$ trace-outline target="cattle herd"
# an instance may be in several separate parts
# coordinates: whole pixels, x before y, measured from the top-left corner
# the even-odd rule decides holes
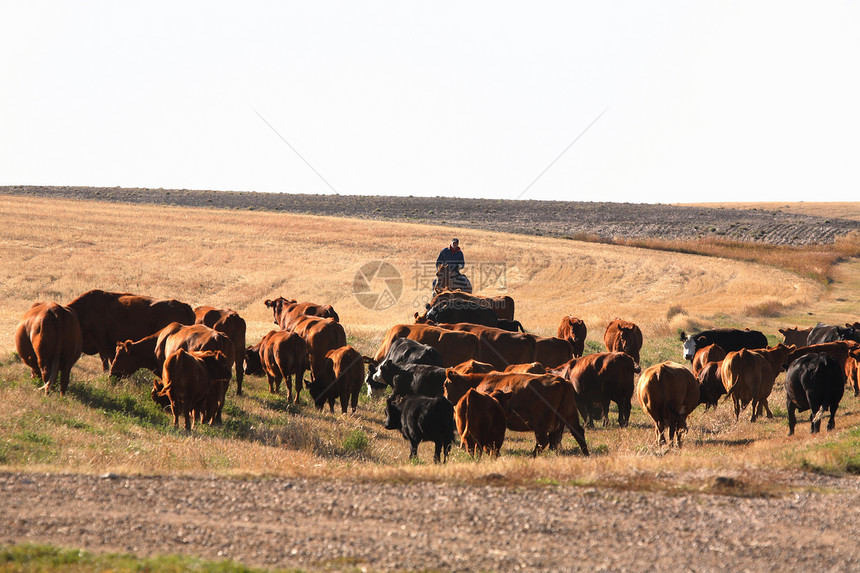
[[[435,443],[435,462],[446,460],[456,440],[473,456],[498,456],[507,430],[535,434],[534,456],[546,448],[557,449],[567,429],[584,455],[589,453],[581,420],[590,428],[598,418],[606,427],[611,401],[617,405],[619,427],[628,425],[633,394],[654,423],[658,445],[668,441],[680,447],[688,415],[699,405],[715,408],[721,396],[732,402],[736,420],[748,405],[753,423],[760,415],[772,416],[768,402],[777,375],[784,370],[790,435],[794,432],[797,411],[810,410],[811,432],[818,432],[822,418],[829,412],[828,430],[835,426],[834,416],[847,382],[858,395],[858,361],[860,357],[860,323],[838,326],[821,324],[809,329],[780,329],[785,341],[770,348],[762,332],[726,328],[681,335],[684,357],[692,366],[666,361],[639,372],[642,332],[637,325],[619,318],[610,322],[604,334],[605,351],[583,356],[587,327],[575,316],[564,316],[554,338],[530,335],[514,317],[514,301],[510,296],[486,297],[456,291],[439,293],[413,323],[391,326],[374,357],[363,356],[351,346],[332,306],[279,298],[265,301],[277,326],[257,343],[246,347],[246,323],[235,311],[129,294],[90,290],[65,305],[36,302],[23,316],[14,336],[18,353],[47,394],[56,383],[62,395],[67,391],[71,369],[82,353],[99,356],[105,370],[115,377],[129,376],[142,367],[155,373],[152,400],[171,409],[176,427],[182,415],[187,432],[196,423],[219,424],[234,368],[237,394],[242,395],[243,374],[266,375],[270,392],[279,393],[284,382],[287,399],[298,403],[309,371],[308,391],[316,407],[355,411],[364,386],[372,397],[387,393],[384,425],[398,431],[410,442],[412,458],[422,440]]]

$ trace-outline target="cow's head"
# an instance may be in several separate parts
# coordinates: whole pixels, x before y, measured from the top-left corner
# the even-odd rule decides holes
[[[367,386],[368,397],[375,399],[383,396],[388,385],[377,383],[374,379],[379,363],[371,357],[363,356],[364,363],[367,365],[367,369],[365,379],[365,383]]]
[[[452,404],[456,404],[468,391],[476,385],[469,377],[474,375],[461,375],[451,368],[446,369],[446,379],[443,386],[443,394]]]
[[[130,376],[142,367],[141,361],[135,356],[132,350],[133,348],[131,339],[126,341],[117,343],[114,360],[111,364],[109,374],[112,377],[122,378]]]
[[[402,397],[397,397],[391,396],[386,401],[386,416],[384,426],[387,429],[394,430],[402,428],[402,419],[401,421],[402,412],[401,407]]]
[[[151,399],[164,409],[170,406],[170,401],[167,395],[162,393],[164,389],[163,383],[158,379],[153,380],[153,387],[151,391]]]
[[[263,370],[260,349],[260,345],[249,346],[245,351],[245,357],[244,370],[245,374],[254,375],[263,375]]]
[[[288,300],[283,297],[279,297],[273,300],[267,300],[263,302],[267,307],[272,308],[274,320],[275,324],[280,324],[280,319],[284,306],[296,303],[296,300]]]
[[[331,357],[326,357],[323,364],[321,375],[313,380],[307,387],[315,404],[316,410],[322,410],[327,400],[329,393],[336,391],[333,387],[337,381],[337,377],[334,370],[334,363]],[[333,410],[333,400],[332,403],[332,412]]]
[[[700,343],[705,341],[701,338],[694,335],[688,336],[683,331],[680,338],[683,343],[683,357],[685,360],[692,361]]]
[[[427,314],[426,312],[422,315],[415,311],[414,315],[414,319],[416,324],[422,324],[427,322]]]

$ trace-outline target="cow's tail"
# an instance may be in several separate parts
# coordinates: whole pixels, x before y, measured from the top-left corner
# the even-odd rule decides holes
[[[520,321],[515,320],[513,321],[515,325],[519,330],[520,332],[525,333],[526,333],[523,326]]]
[[[826,414],[827,406],[826,404],[823,404],[818,411],[817,411],[812,419],[812,423],[817,423],[821,421]]]
[[[466,437],[469,433],[469,416],[468,414],[469,410],[468,406],[469,392],[463,397],[464,401],[464,407],[466,415],[464,416],[465,420],[461,435],[460,434],[461,442],[461,448],[467,448]],[[456,422],[455,424],[455,430],[456,428]],[[456,440],[456,433],[455,438]]]

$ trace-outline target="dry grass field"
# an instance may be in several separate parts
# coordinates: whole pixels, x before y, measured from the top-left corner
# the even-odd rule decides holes
[[[682,452],[656,450],[652,426],[636,405],[629,429],[597,428],[585,434],[594,455],[589,459],[568,455],[576,448],[569,435],[561,453],[528,458],[534,440],[525,435],[510,433],[500,460],[473,463],[460,451],[445,468],[430,465],[432,445],[421,445],[421,465],[406,463],[407,445],[398,434],[382,429],[382,405],[363,398],[356,415],[319,414],[306,400],[298,408],[269,393],[264,379],[247,377],[248,396],[229,395],[224,428],[198,428],[190,435],[172,429],[169,418],[148,399],[149,374],[117,383],[105,378],[93,357],[84,357],[73,370],[69,396],[42,396],[14,356],[13,331],[21,315],[37,300],[67,302],[88,289],[118,290],[233,308],[248,321],[248,342],[254,342],[275,326],[263,301],[278,296],[333,304],[352,344],[365,354],[373,353],[389,326],[408,321],[430,289],[421,263],[430,262],[454,234],[460,238],[467,260],[466,272],[485,295],[505,291],[517,300],[517,317],[532,333],[553,334],[561,317],[571,313],[583,318],[589,327],[589,351],[602,350],[603,327],[616,316],[639,323],[645,335],[643,367],[666,359],[681,360],[677,331],[716,326],[759,327],[775,341],[779,326],[856,320],[859,313],[860,261],[853,259],[835,269],[836,282],[829,286],[776,267],[719,258],[560,239],[408,224],[269,213],[0,196],[0,400],[0,465],[12,469],[273,475],[333,476],[393,480],[425,479],[480,482],[493,473],[515,483],[651,483],[646,476],[676,472],[688,474],[813,467],[838,470],[860,466],[857,398],[845,395],[834,432],[811,438],[805,425],[793,439],[786,438],[784,393],[778,389],[770,401],[777,418],[752,424],[745,418],[736,424],[725,403],[715,411],[698,410],[690,417],[690,433]],[[378,260],[390,262],[402,276],[402,292],[396,304],[382,311],[363,307],[353,294],[353,279],[363,264]],[[480,273],[502,265],[505,280],[481,280]]]
[[[677,205],[684,206],[694,206],[710,208],[727,208],[747,210],[764,210],[818,216],[818,217],[848,219],[856,221],[860,220],[860,202],[853,202],[836,201],[832,202],[792,202],[788,203],[772,202],[717,203],[683,203]]]

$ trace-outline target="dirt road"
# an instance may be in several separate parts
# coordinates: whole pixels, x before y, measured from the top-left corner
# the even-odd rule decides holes
[[[390,484],[283,479],[250,479],[0,474],[0,544],[31,542],[140,555],[182,553],[214,560],[227,558],[254,566],[381,571],[422,569],[450,571],[677,570],[692,571],[854,570],[860,558],[857,511],[860,506],[860,479],[834,478],[796,473],[780,486],[783,493],[766,498],[692,493],[688,495],[574,487],[517,488],[501,486],[459,486],[443,484]]]

